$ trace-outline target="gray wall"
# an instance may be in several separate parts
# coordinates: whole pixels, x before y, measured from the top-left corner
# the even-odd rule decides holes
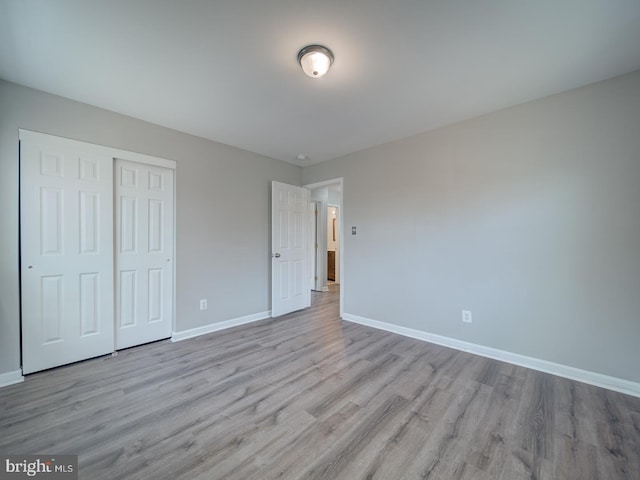
[[[522,105],[303,169],[303,182],[307,184],[344,176],[343,212],[345,221],[345,312],[356,315],[634,381],[640,381],[640,137],[640,72],[635,73]],[[461,309],[473,310],[473,324],[461,323]],[[357,236],[351,236],[352,225],[358,226]]]
[[[55,96],[6,82],[0,80],[0,305],[0,373],[17,370],[19,366],[18,191],[18,127],[175,160],[178,164],[176,175],[177,226],[176,261],[177,331],[270,310],[270,211],[269,204],[271,179],[301,186],[302,169],[296,166]],[[201,313],[197,302],[202,298],[208,298],[208,310]]]

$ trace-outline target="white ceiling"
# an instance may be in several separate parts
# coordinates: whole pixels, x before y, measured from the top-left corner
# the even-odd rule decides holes
[[[0,78],[297,164],[307,165],[562,91],[640,69],[640,0],[185,0],[0,0]],[[311,43],[322,43],[335,53],[334,67],[321,79],[307,78],[295,61],[298,50]],[[296,160],[298,154],[306,155],[308,160]]]

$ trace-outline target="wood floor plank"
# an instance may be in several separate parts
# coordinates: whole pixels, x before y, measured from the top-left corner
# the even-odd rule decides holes
[[[360,422],[364,415],[360,407],[350,402],[324,420],[319,421],[315,424],[300,430],[289,438],[289,443],[281,448],[280,452],[276,454],[258,471],[246,476],[238,476],[238,479],[261,480],[274,480],[280,478],[300,478],[309,467],[311,462],[316,460],[319,455],[330,450],[345,433],[353,430]]]
[[[640,399],[340,320],[337,286],[327,293],[314,293],[311,309],[178,342],[163,341],[121,351],[117,356],[106,356],[27,376],[25,382],[0,389],[0,453],[78,454],[81,479],[289,480],[428,479],[434,480],[603,479],[640,479]]]
[[[554,472],[555,478],[564,479],[573,478],[585,480],[598,480],[599,476],[597,463],[598,453],[596,448],[592,445],[583,443],[565,436],[558,436],[553,444],[555,445]]]
[[[352,471],[360,465],[367,464],[366,457],[376,454],[379,447],[385,443],[390,434],[389,427],[394,420],[406,413],[406,409],[409,403],[405,398],[395,395],[388,399],[385,403],[375,410],[353,430],[340,439],[327,453],[319,458],[300,478],[307,480],[316,480],[334,478],[357,478],[357,474]]]

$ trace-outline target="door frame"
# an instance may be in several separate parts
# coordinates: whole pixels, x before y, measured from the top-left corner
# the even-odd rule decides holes
[[[310,200],[309,223],[310,227],[310,256],[309,254],[310,262],[309,268],[310,272],[309,279],[312,291],[319,291],[317,287],[318,285],[318,252],[317,254],[318,246],[317,230],[319,210],[321,203],[315,200]]]
[[[177,161],[154,156],[120,149],[73,139],[56,135],[52,135],[25,129],[18,129],[18,141],[28,141],[61,144],[69,148],[75,148],[90,153],[109,156],[112,160],[112,169],[114,169],[117,158],[143,164],[168,168],[174,171],[173,180],[174,184],[173,195],[173,250],[172,275],[173,279],[172,298],[173,307],[171,313],[172,335],[175,335],[176,309],[176,265],[177,233],[176,229],[177,223]],[[115,245],[114,243],[113,260],[113,269],[115,274]],[[22,338],[22,314],[20,320],[20,338]],[[21,272],[21,245],[20,243],[19,266]],[[20,346],[22,369],[22,340]],[[115,194],[111,200],[115,205]],[[115,334],[115,313],[114,315],[114,336]],[[112,286],[115,290],[115,280]],[[22,303],[22,291],[20,300]],[[114,352],[115,350],[115,339],[114,341]],[[115,221],[115,214],[113,220]]]
[[[345,250],[344,239],[345,235],[344,220],[344,177],[340,177],[334,179],[318,182],[303,185],[303,187],[310,191],[319,188],[338,184],[340,187],[340,207],[339,223],[338,221],[340,234],[338,243],[340,252],[339,260],[340,276],[340,289],[339,314],[342,319],[344,311],[345,271],[344,266]],[[310,254],[309,261],[313,261],[314,249]],[[324,228],[326,236],[326,224]]]
[[[333,203],[328,203],[328,209],[333,208],[336,210],[337,225],[338,239],[336,249],[336,254],[338,261],[338,263],[336,267],[337,273],[336,275],[338,284],[342,283],[341,282],[341,275],[340,266],[341,252],[340,250],[342,233],[340,230],[342,210],[341,206],[337,204]],[[327,229],[329,228],[328,221],[327,223]],[[329,234],[329,229],[326,233]]]

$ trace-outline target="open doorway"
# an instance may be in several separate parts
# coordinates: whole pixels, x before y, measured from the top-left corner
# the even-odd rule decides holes
[[[329,204],[327,215],[327,285],[340,284],[340,238],[341,234],[339,226],[340,225],[339,218],[340,210],[339,206]]]
[[[344,274],[344,241],[342,233],[344,229],[343,188],[343,178],[303,186],[310,191],[311,210],[310,221],[311,225],[309,242],[311,247],[309,257],[311,276],[310,280],[311,290],[318,292],[325,292],[339,290],[340,298],[340,316],[343,312]]]

